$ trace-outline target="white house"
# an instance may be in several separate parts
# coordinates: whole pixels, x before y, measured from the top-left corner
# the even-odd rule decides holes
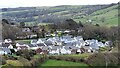
[[[17,50],[25,49],[29,49],[30,48],[28,44],[18,43],[16,43]]]
[[[3,47],[1,48],[8,48],[13,49],[13,48],[12,44],[7,43],[5,44],[0,45]]]
[[[22,43],[16,43],[16,47],[23,46],[30,47],[26,44]]]
[[[82,36],[78,36],[73,38],[77,41],[83,40],[83,37]]]
[[[30,32],[32,31],[28,28],[22,28],[22,32]]]
[[[11,54],[11,52],[9,48],[0,48],[0,55],[7,54]]]
[[[4,51],[3,48],[0,48],[0,55],[6,54],[8,53]]]
[[[31,44],[37,44],[37,41],[39,40],[34,40],[36,39],[32,40],[31,39]]]
[[[39,48],[37,44],[28,44],[29,48],[28,46],[28,49],[35,50]]]
[[[61,54],[71,54],[71,49],[67,48],[66,49],[64,45],[60,50]]]
[[[28,47],[26,46],[18,46],[17,49],[17,51],[20,50],[28,49]]]
[[[51,41],[44,41],[45,46],[54,46],[54,43]]]
[[[12,43],[12,40],[10,39],[6,39],[5,38],[4,43]]]
[[[85,50],[85,52],[90,53],[92,52],[92,48],[89,46],[83,46],[82,48],[86,49]]]
[[[47,40],[44,38],[40,38],[42,39],[38,39],[37,44],[42,43],[43,43]]]
[[[55,54],[60,55],[60,46],[49,46],[49,54],[54,55]]]
[[[113,43],[110,41],[106,41],[105,44],[105,46],[109,46]]]
[[[13,46],[11,44],[7,47],[10,49],[13,49]]]
[[[86,45],[91,45],[93,43],[97,43],[99,41],[97,40],[94,39],[90,40],[85,40]]]
[[[64,33],[70,33],[72,31],[68,30],[65,30]]]
[[[101,43],[103,42],[98,42],[96,45],[100,47],[105,47],[105,44]]]
[[[76,41],[75,44],[76,47],[81,48],[83,46],[85,46],[86,42],[85,44],[84,40],[79,40],[81,41]]]

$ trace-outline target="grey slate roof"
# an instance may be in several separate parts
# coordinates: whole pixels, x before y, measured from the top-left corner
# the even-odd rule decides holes
[[[90,46],[83,46],[83,48],[89,50],[90,48]]]
[[[47,46],[52,45],[54,44],[50,41],[46,41],[44,42]]]
[[[48,50],[50,48],[48,46],[44,46],[43,48],[42,46],[42,50]]]
[[[40,46],[46,46],[42,43],[37,44],[38,48]]]
[[[0,51],[3,51],[3,48],[0,48]]]
[[[3,51],[6,51],[7,53],[11,53],[10,49],[8,48],[3,48]]]
[[[7,47],[11,44],[2,44],[2,47]]]
[[[99,45],[98,47],[97,44],[93,43],[89,46],[95,49],[99,49]]]
[[[66,46],[64,47],[66,50],[73,49],[78,49],[78,47],[72,46]]]
[[[32,43],[37,43],[38,40],[34,40],[36,39],[32,40]]]
[[[28,44],[29,47],[37,47],[37,45],[33,44]]]
[[[49,49],[54,50],[56,50],[62,47],[58,46],[50,46],[53,47]]]

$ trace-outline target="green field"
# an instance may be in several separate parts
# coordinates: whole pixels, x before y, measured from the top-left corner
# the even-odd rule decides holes
[[[88,68],[88,65],[84,63],[71,62],[67,61],[63,61],[59,60],[60,61],[56,60],[49,60],[47,61],[41,65],[38,66],[38,68],[40,68],[47,66],[84,66],[82,67]],[[40,67],[40,66],[41,66],[42,67]],[[79,68],[80,67],[78,67],[78,68]]]
[[[19,18],[19,16],[15,18],[17,18],[17,19],[22,21],[23,19],[23,21],[26,20],[25,22],[26,26],[42,25],[45,25],[53,23],[54,22],[48,21],[50,22],[45,22],[42,20],[47,19],[48,16],[49,18],[52,17],[51,19],[54,18],[52,19],[56,18],[57,20],[57,17],[64,18],[70,18],[74,20],[78,23],[80,20],[83,23],[90,23],[86,21],[91,20],[92,20],[92,24],[98,24],[102,26],[104,25],[105,26],[109,26],[107,27],[113,26],[117,26],[118,24],[118,4],[115,4],[115,5],[107,7],[106,8],[93,11],[90,14],[84,12],[91,12],[89,9],[93,10],[95,9],[93,5],[93,7],[85,8],[91,5],[64,5],[52,7],[37,7],[33,9],[34,8],[27,8],[23,10],[22,10],[18,8],[16,9],[18,10],[6,11],[4,12],[0,11],[0,14],[8,14],[8,17],[10,14],[11,19],[13,16],[13,18],[18,15],[20,14],[24,16],[24,14],[26,18]],[[44,15],[40,15],[40,17],[39,16],[39,14],[36,15],[35,13],[37,10],[37,12],[41,10],[39,9],[46,9],[41,12]],[[33,18],[35,19],[35,21],[33,20],[29,21],[29,15]],[[40,18],[42,19],[40,19],[41,21],[42,22],[38,22],[39,18]],[[104,19],[104,22],[101,21],[101,19]],[[100,8],[98,7],[97,6],[99,5],[97,5],[96,4],[96,8]],[[28,14],[25,13],[30,13],[33,15]],[[60,22],[62,21],[58,21],[56,22]],[[46,13],[44,13],[45,11]],[[47,12],[46,11],[47,9]],[[13,14],[15,15],[12,15]]]
[[[77,57],[82,58],[87,58],[91,55],[93,54],[90,53],[86,53],[82,54],[76,54],[64,55],[59,55],[61,56],[70,57],[74,57],[79,58]]]
[[[15,42],[23,43],[26,44],[30,44],[31,40],[16,40]]]
[[[114,6],[104,9],[96,11],[89,15],[90,16],[85,16],[84,18],[80,18],[76,16],[77,17],[73,18],[76,22],[82,21],[80,22],[85,23],[87,22],[85,21],[92,20],[92,24],[98,24],[104,26],[102,25],[110,27],[111,26],[118,26],[118,8],[117,10],[118,5],[114,5]],[[104,22],[102,22],[103,20],[104,18]]]

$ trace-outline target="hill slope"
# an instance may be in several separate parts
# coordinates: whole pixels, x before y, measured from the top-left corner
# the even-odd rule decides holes
[[[66,5],[50,7],[27,7],[11,8],[3,8],[1,13],[0,11],[0,14],[2,14],[2,17],[5,18],[6,18],[12,22],[27,22],[25,23],[32,25],[30,24],[39,23],[37,24],[42,23],[58,23],[62,22],[66,19],[71,18],[75,20],[77,22],[81,21],[83,23],[88,23],[104,25],[110,26],[114,26],[118,25],[118,11],[117,7],[118,9],[118,4],[110,4],[108,5]]]
[[[92,23],[95,24],[105,25],[110,26],[117,26],[118,24],[118,5],[113,5],[115,6],[107,7],[109,8],[99,10],[94,12],[88,16],[85,17],[80,19],[75,19],[76,21],[80,21],[85,22],[89,20],[92,20]]]

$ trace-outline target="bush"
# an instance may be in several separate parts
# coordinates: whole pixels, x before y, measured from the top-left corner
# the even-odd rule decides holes
[[[44,62],[49,58],[45,55],[35,55],[31,60],[30,62],[32,67],[33,68],[37,68],[35,67],[39,65],[38,64],[40,65],[40,62],[42,64]]]
[[[109,66],[117,66],[118,62],[118,57],[112,54],[108,53],[96,53],[98,54],[94,54],[88,58],[86,62],[91,66],[106,66],[106,62],[108,65]]]
[[[24,68],[27,67],[31,67],[31,63],[26,59],[22,57],[19,57],[18,60],[20,62],[23,64]]]
[[[37,66],[38,62],[39,63],[38,59],[33,59],[30,61],[31,65],[32,68],[36,66]]]
[[[2,68],[16,68],[14,66],[9,64],[6,64],[1,67]]]
[[[16,60],[7,60],[7,64],[13,66],[13,68],[23,68],[23,65],[20,61]]]
[[[77,62],[84,62],[86,61],[82,58],[74,57],[62,56],[49,56],[49,59],[60,60],[68,61]]]
[[[82,62],[85,62],[85,59],[82,58],[78,61]]]
[[[3,65],[6,64],[6,59],[3,58],[5,57],[0,56],[0,60],[1,58],[0,63],[1,64]]]

